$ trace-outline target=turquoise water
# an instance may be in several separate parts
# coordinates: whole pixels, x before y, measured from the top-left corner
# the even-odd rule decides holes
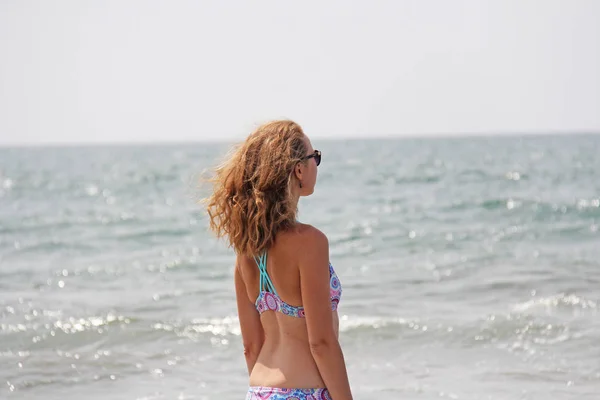
[[[300,202],[300,220],[316,225],[329,236],[331,258],[345,290],[340,305],[341,339],[356,399],[406,398],[417,399],[597,399],[600,385],[600,136],[559,136],[330,141],[312,140],[323,153],[315,195]],[[242,399],[247,387],[232,285],[232,252],[208,233],[206,216],[195,202],[208,188],[197,188],[197,175],[226,152],[226,144],[186,144],[162,146],[65,147],[0,149],[0,399]]]

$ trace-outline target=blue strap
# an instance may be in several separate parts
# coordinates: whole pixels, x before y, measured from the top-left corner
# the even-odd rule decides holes
[[[277,293],[271,280],[267,272],[266,267],[267,255],[265,251],[258,259],[254,257],[259,269],[259,290],[261,291],[266,290],[271,292],[277,295]]]

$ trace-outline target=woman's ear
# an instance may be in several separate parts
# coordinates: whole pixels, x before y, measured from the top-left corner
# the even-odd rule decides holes
[[[303,172],[302,167],[302,163],[297,163],[295,167],[294,166],[294,171],[296,178],[300,181],[302,181],[302,174]]]

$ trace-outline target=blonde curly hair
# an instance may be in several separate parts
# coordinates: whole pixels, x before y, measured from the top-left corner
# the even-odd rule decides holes
[[[276,234],[293,226],[296,222],[297,204],[292,193],[292,185],[297,184],[293,168],[305,159],[307,147],[303,130],[297,123],[289,120],[279,120],[270,122],[260,126],[242,143],[237,146],[225,162],[217,167],[214,177],[210,180],[213,184],[213,193],[206,201],[211,230],[219,237],[227,236],[230,245],[239,254],[255,256],[270,248],[274,243]]]

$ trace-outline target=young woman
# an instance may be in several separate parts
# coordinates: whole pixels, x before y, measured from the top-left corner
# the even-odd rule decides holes
[[[297,206],[300,197],[311,195],[314,190],[322,152],[313,149],[311,142],[298,124],[287,120],[271,122],[261,126],[240,145],[226,162],[219,167],[213,180],[214,191],[207,201],[211,228],[219,238],[225,236],[236,252],[235,279],[237,305],[250,386],[246,400],[265,399],[324,399],[347,400],[352,398],[343,355],[338,339],[338,323],[337,306],[342,292],[339,280],[329,260],[328,239],[318,228],[297,221]]]

